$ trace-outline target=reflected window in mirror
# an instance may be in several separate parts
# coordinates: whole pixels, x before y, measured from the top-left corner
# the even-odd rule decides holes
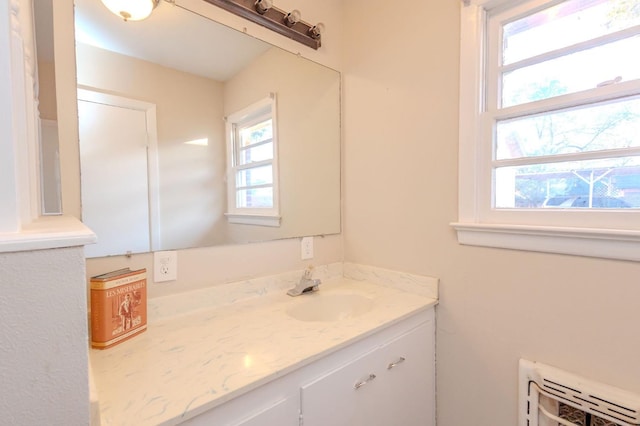
[[[268,226],[280,226],[278,195],[277,136],[276,101],[275,93],[270,96],[249,106],[227,117],[228,181],[228,222]]]

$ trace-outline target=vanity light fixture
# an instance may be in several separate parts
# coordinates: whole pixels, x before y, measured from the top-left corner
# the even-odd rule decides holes
[[[290,28],[298,22],[299,22],[301,18],[301,14],[299,10],[295,9],[285,15],[284,22],[286,26]]]
[[[137,21],[145,19],[149,17],[154,9],[158,6],[159,0],[101,0],[102,2],[111,12],[127,21]]]
[[[274,31],[317,50],[321,45],[321,34],[324,29],[324,25],[320,24],[314,25],[309,24],[301,20],[301,13],[297,10],[286,12],[273,6],[273,0],[203,0],[205,1]]]

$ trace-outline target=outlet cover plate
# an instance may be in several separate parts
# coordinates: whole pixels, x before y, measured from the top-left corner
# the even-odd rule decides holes
[[[164,282],[177,280],[177,251],[163,251],[159,252],[154,252],[154,282]]]
[[[312,235],[307,237],[303,237],[301,243],[301,259],[303,260],[312,259],[314,256],[314,243]]]

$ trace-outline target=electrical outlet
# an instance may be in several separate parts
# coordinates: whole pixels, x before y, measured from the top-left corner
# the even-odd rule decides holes
[[[161,282],[177,280],[177,251],[162,251],[160,252],[154,252],[154,282]]]
[[[302,260],[311,259],[314,257],[314,243],[313,238],[314,237],[311,236],[307,237],[303,237],[301,243],[301,258]]]

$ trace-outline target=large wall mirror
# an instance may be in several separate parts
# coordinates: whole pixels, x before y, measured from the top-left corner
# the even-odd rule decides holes
[[[244,243],[340,232],[340,77],[338,72],[229,28],[184,8],[179,0],[172,4],[162,0],[149,19],[136,22],[125,22],[109,12],[99,0],[75,0],[76,47],[81,173],[82,219],[98,235],[98,245],[86,248],[88,257]],[[229,127],[225,119],[266,98],[276,99],[274,130],[278,140],[274,147],[279,211],[277,221],[266,226],[258,221],[230,221],[228,150]]]

